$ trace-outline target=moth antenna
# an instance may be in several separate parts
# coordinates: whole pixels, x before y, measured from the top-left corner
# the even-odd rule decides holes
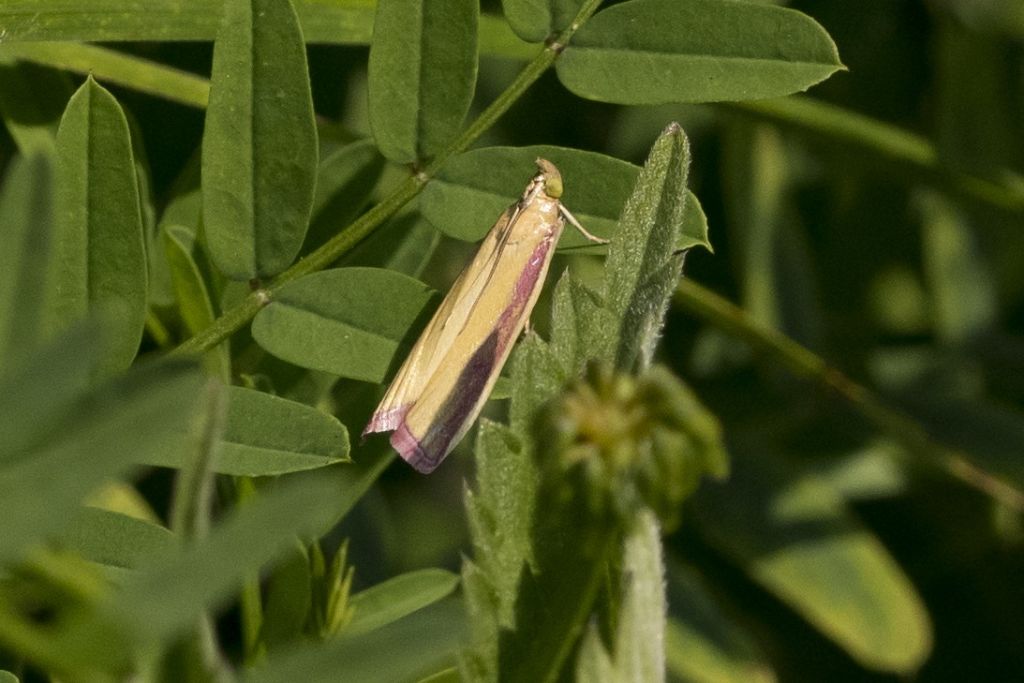
[[[600,244],[608,244],[610,240],[598,237],[587,231],[566,207],[560,204],[559,211],[566,220],[572,225],[589,241]]]

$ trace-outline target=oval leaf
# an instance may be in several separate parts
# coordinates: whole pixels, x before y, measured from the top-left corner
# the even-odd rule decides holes
[[[477,29],[479,6],[478,0],[380,0],[378,4],[368,68],[369,115],[374,137],[381,151],[388,159],[401,163],[420,161],[432,156],[455,137],[468,110],[474,92],[477,68]]]
[[[766,3],[735,0],[632,0],[599,12],[581,27],[555,65],[562,83],[575,94],[593,100],[623,104],[653,104],[673,102],[708,102],[759,99],[782,96],[807,89],[843,67],[834,43],[819,24],[800,12]]]
[[[289,0],[228,0],[214,51],[209,105],[207,109],[202,155],[203,214],[207,243],[214,263],[230,278],[241,280],[275,275],[292,263],[303,242],[312,208],[318,156],[317,139],[303,37]]]
[[[504,210],[520,198],[523,190],[536,168],[534,161],[538,156],[552,161],[560,171],[568,189],[563,201],[589,232],[606,237],[614,234],[620,213],[639,175],[639,166],[601,154],[562,147],[541,145],[524,147],[488,147],[464,153],[448,162],[438,176],[427,185],[421,197],[421,212],[443,234],[466,241],[476,241],[482,238]],[[686,201],[685,226],[679,249],[706,243],[707,223],[699,204],[689,192]],[[575,230],[567,228],[560,239],[559,248],[577,253],[603,253],[607,247],[589,242]]]
[[[286,284],[275,295],[274,300],[257,315],[252,326],[252,334],[258,344],[273,355],[302,367],[327,371],[345,377],[378,383],[383,381],[399,349],[399,345],[422,314],[433,295],[433,290],[417,280],[390,271],[370,268],[341,268],[317,273]]]
[[[214,467],[219,472],[247,476],[274,475],[326,466],[338,462],[349,461],[349,439],[346,427],[332,416],[313,407],[254,390],[233,386],[229,390],[229,402],[224,442]]]
[[[70,100],[58,132],[58,180],[56,197],[57,217],[49,292],[54,297],[48,308],[50,331],[64,329],[68,323],[100,309],[110,332],[105,354],[97,360],[97,373],[111,374],[127,367],[136,355],[145,322],[147,294],[147,266],[137,181],[127,121],[117,101],[90,77]]]
[[[239,476],[272,476],[311,469],[348,461],[349,443],[347,429],[334,417],[310,406],[242,387],[227,386],[228,404],[224,434],[219,438],[211,467],[214,472]],[[181,447],[168,447],[152,454],[142,462],[149,465],[179,468],[185,465]]]
[[[851,517],[836,492],[815,477],[791,475],[761,452],[751,454],[729,444],[735,467],[727,485],[703,487],[695,507],[703,531],[714,545],[737,562],[755,579],[868,668],[907,673],[919,668],[931,649],[931,627],[928,615],[912,584],[875,536]]]
[[[612,234],[621,209],[637,176],[638,168],[630,163],[595,153],[551,146],[489,147],[465,153],[448,162],[437,178],[430,182],[423,192],[421,207],[423,214],[443,233],[462,240],[475,241],[481,239],[506,208],[519,199],[524,188],[536,171],[535,158],[542,157],[554,163],[562,174],[566,187],[564,203],[590,232],[600,236]],[[591,244],[575,230],[566,229],[559,244],[560,248],[577,248]]]

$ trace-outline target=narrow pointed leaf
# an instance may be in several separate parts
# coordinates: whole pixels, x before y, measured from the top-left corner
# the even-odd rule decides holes
[[[672,102],[706,102],[759,99],[786,95],[805,90],[842,68],[834,42],[819,24],[800,12],[766,3],[741,0],[632,0],[608,8],[591,17],[576,34],[556,64],[558,77],[571,92],[588,99],[623,104],[654,104]]]
[[[345,377],[372,382],[383,381],[410,329],[421,318],[433,296],[433,291],[419,281],[390,271],[368,268],[340,268],[314,274],[287,284],[277,291],[273,302],[259,312],[252,325],[253,337],[265,350],[282,359],[303,367],[327,371]]]
[[[369,115],[374,137],[381,152],[390,160],[401,163],[418,162],[433,156],[456,136],[471,102],[475,86],[477,67],[477,27],[479,8],[478,0],[435,0],[431,2],[416,0],[378,0],[368,70]]]
[[[642,368],[650,364],[668,303],[682,270],[682,258],[675,253],[684,220],[685,191],[689,160],[689,142],[677,124],[671,124],[657,141],[637,180],[635,189],[623,211],[617,238],[610,247],[606,267],[606,299],[608,309],[621,321],[616,361],[620,368],[631,368],[638,363]]]
[[[50,278],[49,331],[64,329],[69,322],[101,310],[110,330],[107,352],[98,364],[97,373],[107,375],[127,367],[136,355],[145,322],[147,294],[147,268],[137,178],[127,122],[119,104],[107,90],[89,77],[68,103],[57,137],[58,163],[56,206],[56,229]]]
[[[351,596],[350,604],[354,611],[352,620],[345,628],[345,636],[351,636],[377,629],[401,619],[450,595],[459,584],[459,576],[441,569],[423,569],[398,576],[373,586]]]
[[[294,10],[288,0],[227,0],[214,51],[210,96],[203,140],[202,178],[203,214],[211,257],[220,270],[237,281],[272,276],[285,269],[296,258],[305,236],[313,201],[318,154],[317,139],[304,43]]]
[[[616,318],[603,306],[602,298],[573,277],[570,271],[566,271],[560,279],[555,289],[553,299],[551,342],[551,350],[559,359],[567,376],[575,376],[582,371],[587,361],[593,359],[610,362],[614,359]]]

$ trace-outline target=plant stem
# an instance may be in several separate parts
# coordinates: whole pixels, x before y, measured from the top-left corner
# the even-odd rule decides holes
[[[934,441],[921,424],[898,409],[889,405],[869,389],[846,376],[823,359],[780,332],[759,325],[741,309],[715,293],[685,278],[676,290],[675,303],[710,322],[720,329],[743,340],[759,351],[769,355],[799,377],[815,381],[829,388],[878,429],[902,445],[906,451],[924,463],[935,466],[971,487],[1017,511],[1024,511],[1024,493],[973,464],[963,453]]]
[[[173,353],[195,354],[211,349],[248,323],[272,298],[274,293],[285,283],[326,268],[350,251],[361,241],[371,234],[421,191],[451,157],[466,150],[509,109],[544,72],[552,65],[578,28],[596,11],[602,0],[586,0],[571,25],[531,60],[515,79],[462,133],[457,139],[435,157],[423,171],[407,179],[381,202],[373,207],[315,251],[280,274],[266,287],[254,292],[218,318],[208,327],[177,347]]]
[[[987,177],[961,172],[944,164],[935,145],[926,138],[904,129],[807,97],[798,96],[772,100],[728,103],[716,105],[721,110],[739,116],[766,122],[814,139],[820,144],[848,154],[851,161],[856,163],[859,158],[871,159],[871,169],[883,168],[902,182],[906,182],[909,175],[980,208],[994,209],[1019,217],[1024,211],[1024,185],[1020,176],[1007,168],[996,169]],[[888,162],[876,165],[876,160]]]

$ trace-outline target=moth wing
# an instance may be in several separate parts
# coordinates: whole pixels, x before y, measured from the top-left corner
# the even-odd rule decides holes
[[[518,203],[507,208],[485,237],[473,260],[459,276],[423,331],[399,370],[363,432],[363,435],[396,429],[407,411],[421,397],[425,385],[444,359],[445,354],[463,327],[499,261],[501,243],[508,227],[519,211]]]

